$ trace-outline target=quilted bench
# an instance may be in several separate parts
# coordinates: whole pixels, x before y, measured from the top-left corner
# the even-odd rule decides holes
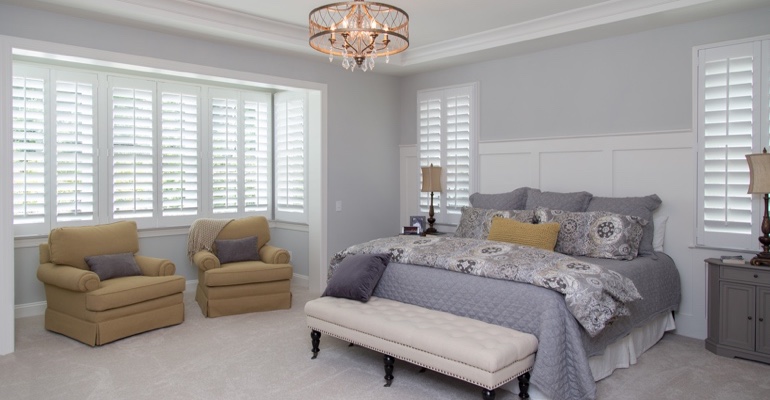
[[[398,359],[475,384],[482,388],[483,400],[495,399],[495,389],[518,377],[521,398],[528,398],[529,374],[533,366],[538,344],[537,338],[530,334],[468,318],[373,296],[365,303],[353,300],[333,297],[322,297],[306,303],[305,310],[308,325],[311,330],[313,360],[318,356],[321,333],[379,352],[384,354],[386,386],[390,386],[393,380],[394,361]]]

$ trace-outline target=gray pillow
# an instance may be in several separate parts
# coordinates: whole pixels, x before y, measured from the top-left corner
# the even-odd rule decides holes
[[[648,221],[644,228],[639,250],[639,255],[650,255],[654,256],[653,242],[654,234],[653,212],[661,205],[662,201],[655,193],[651,195],[642,197],[620,197],[616,198],[606,197],[593,197],[589,203],[586,211],[605,211],[625,215],[636,216]]]
[[[242,261],[259,261],[260,258],[257,247],[257,236],[244,237],[246,238],[227,240],[216,240],[215,243],[217,257],[221,264]]]
[[[586,211],[588,205],[593,195],[586,191],[565,193],[559,192],[543,192],[538,189],[528,189],[526,205],[525,209],[529,210],[533,210],[539,207],[555,210],[559,210],[575,212],[581,212]]]
[[[465,206],[461,208],[461,218],[457,228],[454,234],[455,237],[482,239],[487,239],[492,222],[493,217],[509,218],[520,222],[531,223],[534,221],[534,210],[506,210],[484,209]]]
[[[470,197],[470,205],[475,208],[499,210],[524,210],[526,205],[528,187],[522,187],[506,193],[489,194],[473,193]]]
[[[114,278],[130,276],[135,276],[142,275],[141,270],[136,262],[133,253],[121,253],[117,254],[113,254],[89,256],[84,258],[91,271],[95,272],[102,281]]]
[[[331,278],[327,283],[327,287],[322,296],[328,296],[344,298],[366,302],[368,301],[390,260],[391,254],[356,254],[346,256],[340,263],[335,270]]]
[[[630,216],[601,211],[591,212],[571,212],[538,208],[535,212],[536,219],[539,223],[558,222],[560,227],[554,251],[573,256],[583,256],[623,260],[633,260],[638,254],[638,250],[642,235],[643,228],[648,222],[635,216]]]

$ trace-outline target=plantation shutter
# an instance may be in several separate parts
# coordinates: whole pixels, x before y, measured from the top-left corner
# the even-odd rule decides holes
[[[425,167],[431,164],[442,167],[443,193],[434,193],[434,210],[439,223],[458,224],[462,207],[468,205],[472,188],[473,154],[475,150],[475,136],[476,84],[466,85],[418,92],[418,146],[420,167]],[[420,212],[429,212],[430,193],[420,193]]]
[[[446,152],[445,169],[446,183],[444,187],[445,193],[445,205],[447,213],[459,215],[462,207],[469,204],[470,189],[471,145],[471,100],[472,92],[469,87],[460,88],[447,90],[446,99]]]
[[[307,100],[304,93],[288,92],[281,92],[274,95],[274,129],[275,207],[276,219],[294,222],[306,222],[306,190],[305,167],[306,158]]]
[[[760,152],[762,147],[760,140],[760,123],[757,114],[760,103],[760,46],[756,43],[747,43],[738,45],[699,50],[699,136],[701,140],[701,174],[699,212],[700,210],[698,244],[720,247],[746,248],[758,231],[753,222],[752,196],[747,193],[749,181],[749,170],[745,155],[754,152]]]
[[[12,93],[13,167],[13,212],[15,225],[44,223],[46,219],[46,160],[45,155],[46,139],[46,89],[45,71],[31,70],[20,71],[15,68],[12,84]],[[17,233],[25,233],[19,230],[23,228],[17,227]]]
[[[214,213],[234,213],[238,211],[238,149],[239,145],[238,124],[238,98],[234,93],[232,97],[224,97],[216,96],[211,99],[211,134],[212,156],[212,207]]]
[[[431,165],[443,167],[442,158],[442,123],[443,119],[442,106],[442,92],[422,92],[418,95],[419,121],[419,155],[420,167],[427,167]],[[430,193],[424,193],[420,192],[420,211],[426,213],[429,211],[430,199]],[[434,211],[438,213],[441,209],[441,193],[434,193]],[[419,182],[421,188],[422,182],[422,175]]]
[[[117,219],[153,217],[153,177],[154,173],[153,152],[153,109],[154,87],[148,82],[109,77],[111,106],[112,154],[112,184],[113,218]]]
[[[199,92],[197,88],[178,85],[170,85],[166,84],[161,86],[161,172],[162,216],[193,216],[198,214],[199,204],[199,163],[198,159],[199,141],[198,137],[199,123]]]
[[[95,123],[94,119],[96,108],[95,104],[97,79],[95,75],[55,72],[55,141],[56,221],[70,223],[74,221],[95,222]]]
[[[247,93],[244,102],[244,144],[245,152],[244,157],[245,171],[244,186],[245,212],[267,212],[270,205],[271,193],[270,179],[271,169],[272,144],[270,140],[271,116],[271,96],[267,93]]]

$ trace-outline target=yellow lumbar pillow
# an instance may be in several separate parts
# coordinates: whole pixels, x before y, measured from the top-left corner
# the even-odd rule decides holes
[[[506,242],[534,247],[552,251],[554,250],[560,228],[559,224],[554,222],[550,223],[537,224],[525,223],[511,219],[499,217],[495,217],[492,221],[488,237],[489,240]]]

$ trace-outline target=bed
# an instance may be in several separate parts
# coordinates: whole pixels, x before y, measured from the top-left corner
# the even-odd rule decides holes
[[[633,364],[636,357],[662,337],[664,331],[673,329],[673,314],[678,308],[681,296],[678,272],[670,256],[653,248],[654,230],[652,213],[661,204],[656,195],[632,198],[597,198],[585,192],[575,193],[541,192],[537,189],[521,188],[511,193],[472,197],[472,207],[463,208],[463,216],[454,237],[409,237],[385,238],[353,246],[337,254],[331,262],[329,275],[333,275],[335,266],[348,255],[363,252],[390,252],[393,257],[373,291],[372,295],[480,320],[533,334],[538,337],[539,346],[531,381],[537,392],[550,399],[596,399],[596,381],[607,376],[616,368]],[[537,250],[514,242],[502,245],[498,241],[492,248],[518,252],[502,264],[511,264],[526,279],[512,280],[495,273],[498,269],[480,265],[471,272],[453,266],[462,264],[456,255],[443,267],[432,259],[442,259],[446,250],[411,250],[421,246],[433,246],[429,242],[443,243],[443,247],[485,249],[500,217],[532,225],[558,222],[561,226],[554,252]],[[530,269],[525,259],[551,257],[563,264],[566,257],[571,265],[587,265],[600,268],[603,276],[614,277],[599,291],[613,295],[596,302],[601,311],[588,317],[576,311],[575,296],[557,288],[547,286],[554,280],[536,278],[540,275],[552,277],[555,268],[544,267],[545,272]],[[635,230],[625,229],[620,241],[636,241],[637,247],[601,249],[598,254],[606,256],[614,251],[615,258],[596,257],[596,244],[569,246],[569,235],[590,236],[584,229],[597,228],[608,214],[639,225]],[[628,288],[615,292],[607,289],[621,285],[617,282],[632,282]],[[618,232],[609,232],[613,239],[618,239]],[[634,289],[639,296],[631,301]],[[520,196],[513,202],[513,194]]]

